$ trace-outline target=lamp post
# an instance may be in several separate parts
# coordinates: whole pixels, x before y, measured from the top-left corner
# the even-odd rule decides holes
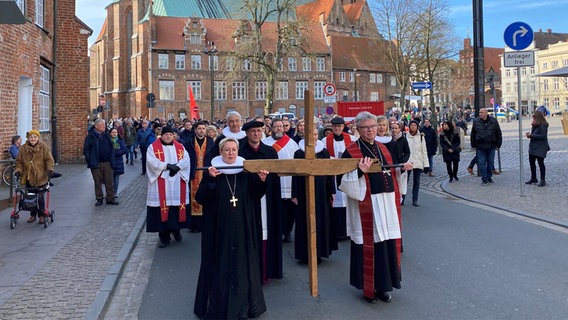
[[[211,105],[210,107],[211,119],[212,123],[214,119],[214,69],[215,71],[214,64],[214,57],[215,55],[218,51],[215,46],[214,42],[211,42],[211,44],[209,48],[205,48],[202,52],[208,56],[209,58],[210,78],[211,83],[210,87],[211,91],[210,96],[211,94]]]
[[[354,87],[354,100],[355,102],[358,101],[357,86],[357,69],[353,69]]]

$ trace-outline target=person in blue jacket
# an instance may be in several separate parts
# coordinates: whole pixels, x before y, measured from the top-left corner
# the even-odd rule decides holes
[[[124,174],[124,156],[127,152],[126,143],[119,137],[118,128],[112,128],[109,132],[111,139],[113,147],[113,154],[115,159],[113,169],[113,182],[115,194],[118,194],[119,179],[120,175]]]
[[[149,125],[149,120],[144,119],[140,128],[137,133],[136,140],[136,144],[140,149],[142,165],[142,175],[146,175],[146,155],[148,147],[156,140],[156,136],[153,129]]]

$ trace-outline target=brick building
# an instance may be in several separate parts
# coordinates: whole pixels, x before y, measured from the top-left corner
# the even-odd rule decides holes
[[[77,162],[82,156],[82,147],[87,125],[88,105],[88,46],[87,39],[93,31],[75,16],[75,0],[58,0],[56,8],[53,0],[18,0],[17,3],[24,18],[23,24],[0,24],[0,92],[2,96],[0,103],[1,118],[0,137],[4,150],[9,146],[11,137],[15,134],[25,137],[26,132],[33,128],[40,131],[42,140],[50,145],[57,162]]]
[[[191,87],[203,118],[217,117],[223,117],[228,110],[236,110],[247,117],[264,113],[267,84],[255,65],[249,65],[247,61],[233,61],[236,48],[234,33],[248,23],[233,9],[238,1],[170,0],[128,0],[113,2],[107,6],[107,18],[98,38],[91,48],[91,75],[90,98],[91,108],[104,104],[109,110],[102,117],[141,116],[171,118],[182,118],[190,115],[188,87]],[[303,115],[303,91],[308,88],[314,91],[316,112],[322,112],[329,104],[324,103],[323,85],[333,81],[339,89],[337,100],[385,100],[396,87],[390,88],[390,73],[381,59],[381,45],[386,45],[379,35],[366,0],[318,0],[314,1],[298,0],[295,15],[302,24],[302,56],[285,56],[276,79],[272,111],[292,112],[299,116]],[[275,49],[276,23],[269,20],[263,27],[263,47],[268,52]],[[146,98],[149,93],[155,94],[155,108],[148,109]]]

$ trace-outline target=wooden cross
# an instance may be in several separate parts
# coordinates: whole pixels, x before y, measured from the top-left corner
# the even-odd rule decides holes
[[[310,293],[315,298],[318,294],[316,243],[315,198],[315,176],[340,175],[354,170],[358,168],[359,159],[317,159],[315,153],[315,146],[316,142],[313,135],[314,125],[313,92],[306,89],[304,102],[305,108],[305,159],[255,160],[245,160],[243,165],[246,172],[257,172],[260,170],[267,170],[272,173],[277,173],[280,175],[294,175],[306,177],[306,198],[308,241],[308,259],[309,273]],[[371,168],[370,172],[382,172],[380,164],[376,163]]]

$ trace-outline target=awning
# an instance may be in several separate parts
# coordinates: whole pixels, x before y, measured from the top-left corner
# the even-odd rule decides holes
[[[550,71],[536,75],[536,76],[541,77],[568,77],[568,66],[567,66],[554,70]]]

